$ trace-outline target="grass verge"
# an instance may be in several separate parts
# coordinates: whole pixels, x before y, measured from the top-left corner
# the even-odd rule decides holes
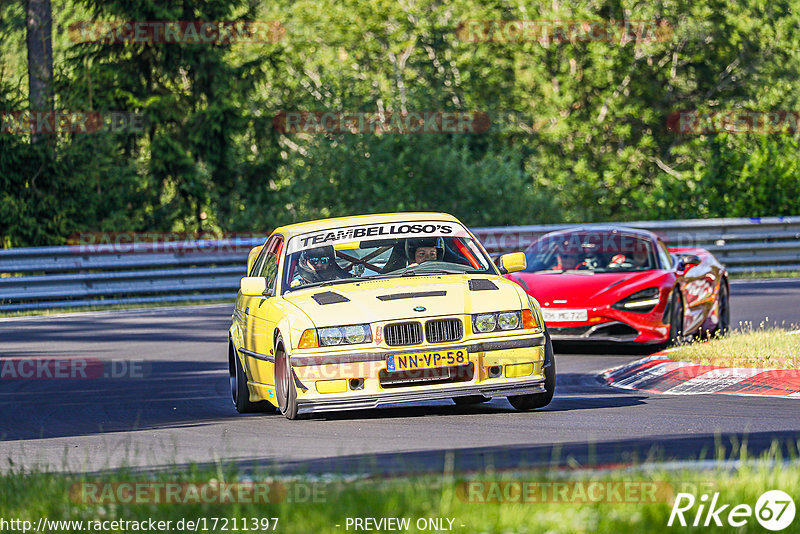
[[[791,331],[774,326],[767,326],[763,323],[756,330],[749,324],[744,324],[737,330],[724,337],[707,340],[698,340],[676,347],[669,355],[672,360],[727,367],[777,368],[784,369],[800,369],[800,333],[791,333],[797,330],[797,325],[793,326]]]
[[[171,521],[171,531],[194,530],[185,523],[195,520],[197,532],[273,531],[274,518],[278,518],[276,533],[314,533],[393,530],[389,528],[354,529],[353,518],[406,518],[408,527],[395,530],[411,532],[426,531],[536,533],[648,533],[665,531],[678,493],[692,494],[697,504],[683,514],[689,526],[680,531],[705,532],[703,513],[698,528],[691,528],[703,494],[711,498],[718,492],[718,505],[730,504],[715,532],[763,532],[756,517],[750,516],[744,528],[734,528],[725,523],[728,510],[742,503],[754,509],[761,493],[778,489],[796,497],[800,488],[800,464],[797,460],[797,443],[788,448],[793,457],[787,462],[777,444],[757,462],[743,460],[733,469],[724,463],[701,470],[690,465],[676,470],[660,467],[591,471],[534,471],[501,474],[488,472],[466,476],[455,474],[384,479],[322,478],[299,477],[276,481],[264,473],[244,475],[234,468],[206,467],[152,475],[120,472],[97,476],[44,473],[11,473],[0,476],[0,518],[30,521],[35,531],[39,518],[48,518],[46,531],[55,532],[128,532],[138,530],[129,524],[93,523],[97,521]],[[241,502],[220,504],[211,502],[217,494],[202,489],[244,480],[257,484],[271,483],[266,504],[232,493]],[[176,488],[169,503],[154,503],[155,488],[165,488],[171,484]],[[800,519],[796,519],[784,532],[797,532]],[[52,521],[83,522],[55,526]],[[165,491],[159,494],[161,499],[170,498]],[[184,529],[175,528],[183,519]],[[194,493],[186,488],[199,488]]]

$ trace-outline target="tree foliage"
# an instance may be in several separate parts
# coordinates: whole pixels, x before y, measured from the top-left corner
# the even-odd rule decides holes
[[[732,4],[718,0],[536,2],[299,0],[262,3],[255,0],[136,0],[53,0],[56,108],[129,111],[147,116],[145,130],[58,135],[53,154],[34,148],[25,136],[0,133],[0,234],[6,246],[62,243],[73,232],[105,230],[268,231],[278,224],[324,216],[404,210],[439,210],[453,213],[471,225],[739,216],[796,215],[800,212],[800,176],[796,156],[798,135],[748,133],[684,134],[667,128],[671,115],[682,110],[799,110],[800,78],[799,0],[768,3],[750,0]],[[77,20],[278,20],[286,32],[282,40],[259,43],[73,43],[68,37],[68,25]],[[273,116],[291,110],[393,113],[412,111],[481,111],[493,120],[488,132],[465,134],[284,133],[274,127]],[[464,21],[647,21],[672,30],[654,42],[501,39],[478,43],[463,39]],[[0,6],[0,110],[25,109],[24,28],[19,6]]]

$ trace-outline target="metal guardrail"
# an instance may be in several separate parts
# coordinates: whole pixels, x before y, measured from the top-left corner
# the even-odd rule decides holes
[[[235,295],[244,272],[248,252],[254,246],[262,244],[267,237],[163,242],[115,242],[113,234],[108,242],[56,247],[40,247],[0,250],[0,312],[58,308],[226,299]]]
[[[263,243],[265,236],[234,239],[183,241],[163,243],[110,244],[54,247],[41,247],[0,250],[0,312],[55,308],[204,300],[232,298],[238,289],[250,248]],[[670,246],[707,248],[733,273],[800,271],[800,217],[770,217],[766,218],[711,219],[675,221],[640,221],[614,224],[651,230],[662,237]],[[575,226],[562,224],[510,227],[481,228],[472,230],[491,254],[523,250],[538,237],[548,232]]]

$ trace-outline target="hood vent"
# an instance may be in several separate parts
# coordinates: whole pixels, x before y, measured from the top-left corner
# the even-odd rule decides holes
[[[491,280],[480,278],[476,279],[470,279],[468,283],[470,291],[495,290],[499,289]]]
[[[334,304],[336,303],[349,302],[350,300],[344,296],[338,293],[330,291],[326,291],[328,292],[323,292],[312,295],[311,298],[321,305]]]
[[[428,291],[426,292],[401,293],[386,295],[377,296],[378,299],[382,301],[389,301],[394,300],[409,299],[421,297],[433,297],[446,296],[446,291]]]

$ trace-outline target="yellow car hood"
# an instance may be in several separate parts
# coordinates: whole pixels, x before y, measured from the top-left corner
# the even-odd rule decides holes
[[[317,327],[399,320],[414,318],[487,312],[517,310],[528,307],[527,297],[522,301],[519,285],[500,276],[448,275],[418,275],[412,277],[370,280],[297,290],[283,294],[284,298],[301,309]],[[470,288],[470,278],[485,285],[489,280],[498,289],[481,289]],[[426,309],[415,312],[414,308],[422,306]],[[343,302],[342,296],[349,300]]]

